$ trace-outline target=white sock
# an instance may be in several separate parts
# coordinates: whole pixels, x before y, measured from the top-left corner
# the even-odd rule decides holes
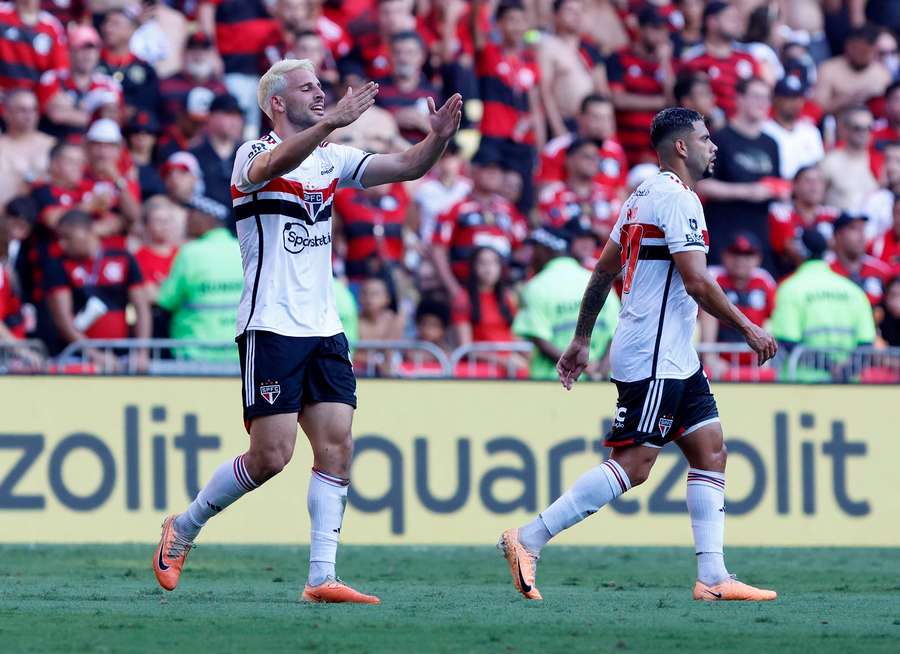
[[[335,575],[336,554],[349,485],[350,481],[313,468],[308,491],[308,508],[311,520],[310,561],[308,580],[309,586],[316,586],[324,582],[327,577]]]
[[[179,535],[189,540],[194,540],[209,518],[219,513],[242,496],[258,487],[247,472],[243,454],[234,459],[223,463],[215,472],[207,484],[203,487],[184,513],[177,516],[174,524],[175,530]]]
[[[725,567],[723,550],[725,513],[725,473],[689,468],[687,482],[687,504],[690,516],[698,565],[698,579],[708,585],[717,583],[728,577],[729,573]]]
[[[519,539],[530,552],[537,555],[545,544],[555,535],[581,521],[598,510],[607,503],[626,492],[631,486],[628,476],[622,467],[616,462],[610,459],[583,474],[567,491],[530,523],[520,529]]]

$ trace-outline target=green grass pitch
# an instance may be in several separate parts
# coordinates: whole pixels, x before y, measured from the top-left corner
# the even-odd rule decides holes
[[[900,549],[729,549],[728,566],[748,581],[778,589],[781,599],[771,604],[708,603],[692,602],[693,556],[688,548],[580,548],[549,545],[544,551],[538,578],[545,602],[526,602],[514,592],[504,561],[492,547],[344,547],[339,554],[339,572],[348,582],[382,597],[382,606],[303,605],[296,601],[305,576],[306,548],[201,546],[192,553],[177,591],[165,594],[156,584],[149,565],[154,546],[0,546],[0,652],[410,652],[624,652],[713,651],[765,653],[900,652]]]

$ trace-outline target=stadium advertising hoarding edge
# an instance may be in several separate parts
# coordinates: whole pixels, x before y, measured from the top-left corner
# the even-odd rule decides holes
[[[616,405],[612,384],[585,384],[568,393],[551,383],[361,381],[355,426],[356,458],[343,539],[347,543],[492,544],[503,527],[520,524],[552,500],[584,471],[607,455],[600,442]],[[0,443],[0,542],[153,542],[163,514],[182,510],[219,463],[247,446],[240,416],[240,383],[231,379],[0,378],[4,418]],[[900,494],[885,492],[895,480],[894,463],[900,456],[896,427],[883,419],[900,396],[897,387],[714,386],[729,445],[726,539],[732,545],[900,545]],[[684,499],[686,467],[675,445],[664,450],[649,480],[559,539],[568,544],[689,545],[691,536]],[[306,489],[311,461],[309,449],[301,441],[287,470],[207,524],[201,541],[231,543],[295,543],[308,541]]]

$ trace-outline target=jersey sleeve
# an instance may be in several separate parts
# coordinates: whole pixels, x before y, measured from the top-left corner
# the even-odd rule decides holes
[[[784,285],[777,290],[775,308],[771,320],[771,330],[774,337],[778,340],[793,343],[798,343],[802,340],[804,328],[803,317],[800,305],[790,285]]]
[[[52,293],[61,290],[69,288],[69,279],[62,264],[57,258],[51,258],[47,263],[43,277],[43,290],[48,293]]]
[[[696,197],[690,193],[685,191],[672,194],[662,202],[658,214],[661,228],[665,234],[666,243],[671,254],[698,250],[708,253],[708,234],[702,207]]]
[[[624,218],[629,210],[628,201],[620,208],[618,217],[612,228],[609,237],[615,244],[621,247],[621,229],[624,222]]]
[[[235,155],[235,160],[231,183],[239,191],[243,193],[248,193],[256,191],[265,186],[266,182],[258,183],[251,182],[249,176],[249,172],[251,165],[256,158],[270,149],[265,142],[258,140],[254,141],[249,141],[240,146]]]
[[[876,328],[873,313],[868,299],[864,292],[860,291],[857,295],[857,299],[858,307],[855,311],[857,317],[856,332],[856,340],[858,345],[870,345],[874,343],[876,338]]]
[[[364,188],[361,181],[366,169],[372,160],[374,154],[354,147],[341,144],[329,143],[327,147],[328,153],[335,167],[335,171],[339,178],[339,188]]]
[[[522,338],[537,338],[549,341],[553,338],[553,324],[540,302],[537,302],[533,290],[526,287],[522,294],[523,305],[519,310],[513,322],[512,329],[514,334]]]
[[[176,256],[174,260],[169,274],[160,287],[156,303],[163,309],[171,313],[175,311],[184,301],[186,294],[185,258],[183,249]]]
[[[127,285],[129,289],[143,285],[145,278],[134,256],[129,253],[127,256]]]

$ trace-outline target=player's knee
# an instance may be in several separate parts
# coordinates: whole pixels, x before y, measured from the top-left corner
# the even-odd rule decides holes
[[[710,458],[710,465],[709,470],[719,472],[724,472],[727,460],[727,448],[723,441],[720,449],[711,453]]]
[[[353,447],[352,433],[348,431],[334,439],[335,457],[339,465],[343,470],[343,476],[348,477],[350,468],[352,462],[354,445]]]
[[[644,483],[649,477],[652,466],[653,465],[647,464],[633,467],[631,471],[628,472],[629,476],[629,480],[632,488]]]
[[[248,470],[258,484],[265,482],[281,472],[289,462],[291,458],[291,450],[287,448],[274,447],[264,449],[255,453],[253,471]]]

